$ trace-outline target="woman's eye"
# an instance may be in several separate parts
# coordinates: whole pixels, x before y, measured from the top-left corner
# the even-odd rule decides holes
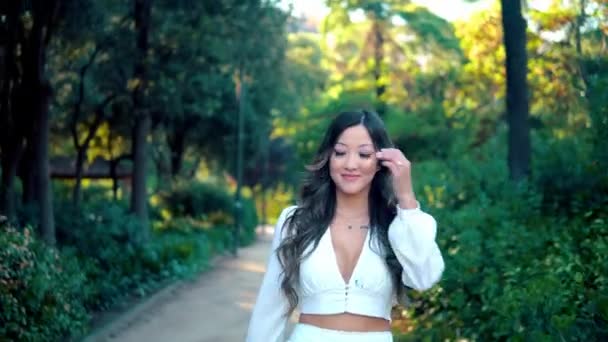
[[[338,151],[334,151],[334,155],[337,156],[343,156],[347,153],[346,152]]]
[[[366,159],[367,159],[371,158],[371,154],[367,153],[361,153],[359,154],[361,158]]]

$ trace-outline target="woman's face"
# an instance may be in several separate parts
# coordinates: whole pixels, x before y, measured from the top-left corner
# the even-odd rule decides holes
[[[362,125],[356,125],[348,128],[339,136],[335,145],[329,161],[330,175],[336,186],[336,190],[346,195],[356,195],[362,193],[368,193],[375,174],[379,169],[377,160],[375,156],[375,149],[371,138],[366,128]]]

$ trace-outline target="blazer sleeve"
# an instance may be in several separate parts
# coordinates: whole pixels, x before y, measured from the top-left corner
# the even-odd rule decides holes
[[[289,214],[297,207],[293,206],[287,208],[282,211],[276,224],[272,244],[271,253],[267,265],[266,271],[257,298],[249,324],[246,340],[246,342],[277,342],[282,340],[288,318],[286,312],[288,308],[288,301],[281,289],[282,269],[277,256],[276,251],[281,241],[283,225]]]
[[[402,281],[406,286],[418,290],[425,290],[430,288],[439,281],[444,269],[444,261],[438,246],[435,240],[437,227],[435,219],[430,215],[422,211],[418,203],[418,207],[413,209],[403,209],[397,206],[397,214],[389,226],[388,235],[391,246],[398,260],[403,268]]]

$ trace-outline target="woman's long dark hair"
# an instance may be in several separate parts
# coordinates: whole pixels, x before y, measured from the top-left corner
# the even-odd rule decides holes
[[[282,289],[289,302],[289,308],[286,314],[290,315],[296,308],[299,300],[296,289],[299,281],[300,264],[305,257],[304,252],[309,245],[313,244],[312,251],[317,247],[321,238],[330,224],[336,210],[336,192],[335,185],[330,176],[329,161],[338,138],[347,128],[361,124],[367,129],[376,151],[393,146],[382,121],[374,112],[362,111],[342,112],[332,121],[312,163],[309,167],[302,184],[297,208],[281,228],[286,229],[285,236],[277,250],[278,257],[283,269]],[[389,170],[384,166],[374,176],[369,194],[370,231],[371,237],[376,237],[386,254],[385,259],[391,274],[399,299],[403,290],[401,280],[402,267],[397,260],[389,244],[387,231],[390,223],[396,215],[396,202]]]

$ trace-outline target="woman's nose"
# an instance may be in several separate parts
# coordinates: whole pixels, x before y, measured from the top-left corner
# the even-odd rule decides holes
[[[357,158],[355,155],[349,154],[347,157],[345,165],[345,168],[350,170],[358,168],[357,167]]]

